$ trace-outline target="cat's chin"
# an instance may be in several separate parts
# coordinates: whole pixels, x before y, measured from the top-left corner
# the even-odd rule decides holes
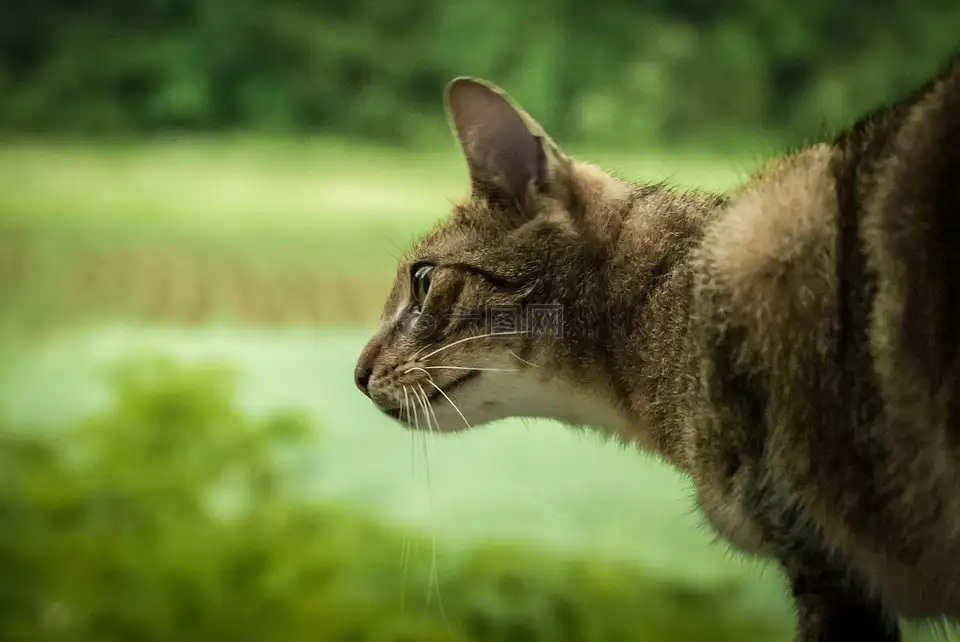
[[[424,399],[407,398],[404,404],[391,407],[378,406],[379,410],[396,421],[405,428],[413,432],[458,433],[489,422],[489,420],[472,421],[468,423],[467,418],[473,415],[471,404],[459,395],[466,388],[472,388],[482,378],[483,372],[473,371],[449,382],[441,388],[433,387],[430,392],[424,389]],[[491,401],[480,404],[484,408],[489,408],[497,404]]]
[[[413,433],[436,434],[452,434],[465,432],[482,424],[480,423],[468,425],[456,414],[449,418],[445,416],[446,412],[442,409],[438,412],[436,407],[447,403],[441,398],[439,402],[430,406],[431,417],[429,422],[424,420],[422,407],[418,407],[417,417],[407,417],[406,412],[401,416],[391,412],[385,412],[390,416],[403,428]]]

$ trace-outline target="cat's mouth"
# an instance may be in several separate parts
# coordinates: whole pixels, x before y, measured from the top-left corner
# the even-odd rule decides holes
[[[426,394],[426,398],[427,402],[431,403],[445,395],[449,394],[469,381],[474,379],[481,375],[482,371],[472,371],[452,381],[442,388],[432,388],[431,392]],[[407,423],[401,418],[406,416],[410,413],[405,410],[403,406],[395,407],[380,407],[380,411],[402,423]]]

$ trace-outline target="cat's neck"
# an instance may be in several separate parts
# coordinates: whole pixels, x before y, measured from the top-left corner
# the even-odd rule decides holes
[[[661,186],[629,184],[592,175],[594,194],[585,213],[598,241],[604,245],[607,259],[601,274],[592,279],[577,301],[570,301],[574,351],[566,356],[568,373],[576,369],[574,385],[583,390],[577,421],[638,444],[684,469],[684,423],[687,414],[685,392],[689,380],[696,375],[686,343],[691,305],[692,255],[706,224],[723,203],[723,197],[714,194],[674,191]]]

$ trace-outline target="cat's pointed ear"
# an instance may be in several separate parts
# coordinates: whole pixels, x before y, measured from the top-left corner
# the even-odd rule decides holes
[[[569,161],[538,124],[518,106],[512,103],[503,91],[492,85],[478,79],[459,77],[450,82],[445,93],[445,102],[449,118],[465,156],[474,190],[496,192],[523,207],[527,206],[531,197],[548,192],[566,173]]]

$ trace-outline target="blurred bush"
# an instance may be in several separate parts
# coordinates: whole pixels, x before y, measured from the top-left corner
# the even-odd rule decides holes
[[[116,400],[110,408],[72,428],[43,434],[7,426],[0,434],[0,614],[0,640],[201,641],[459,642],[615,641],[768,640],[783,638],[784,622],[755,622],[738,607],[736,586],[714,589],[657,582],[617,565],[494,544],[457,553],[448,547],[439,556],[429,539],[377,526],[341,507],[311,503],[297,496],[307,450],[318,447],[315,430],[296,414],[280,414],[256,420],[241,416],[233,406],[230,373],[216,368],[185,369],[163,360],[148,360],[121,368],[115,380]]]
[[[455,74],[481,75],[507,87],[558,137],[607,145],[690,140],[702,146],[724,138],[771,134],[796,138],[813,135],[922,80],[958,42],[960,5],[954,0],[861,0],[771,4],[762,0],[607,2],[601,10],[585,0],[457,0],[269,0],[94,0],[80,4],[63,0],[12,0],[0,6],[0,130],[14,132],[142,133],[173,129],[189,130],[319,131],[399,141],[447,133],[439,113],[441,87]]]

